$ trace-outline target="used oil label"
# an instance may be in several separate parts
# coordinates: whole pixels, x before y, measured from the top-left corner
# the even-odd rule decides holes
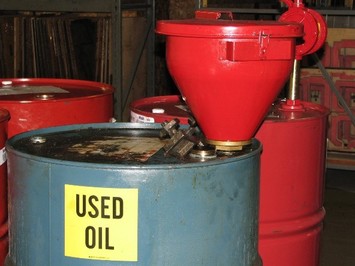
[[[138,257],[138,189],[130,188],[108,188],[80,186],[65,184],[65,237],[64,244],[65,256],[86,259],[118,261],[137,261]]]

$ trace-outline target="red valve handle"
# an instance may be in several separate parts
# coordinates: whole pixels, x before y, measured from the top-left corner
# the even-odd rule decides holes
[[[233,20],[233,13],[230,11],[212,11],[202,10],[198,10],[196,11],[195,12],[195,18],[198,19],[214,19],[216,20],[220,19],[224,19]]]
[[[312,54],[322,47],[326,39],[327,33],[327,26],[325,21],[323,17],[317,12],[311,9],[305,8],[301,0],[296,3],[290,0],[281,0],[290,8],[285,13],[280,16],[279,21],[290,22],[296,22],[301,24],[304,26],[304,30],[303,43],[296,46],[296,59],[300,60],[304,56],[308,54]]]
[[[293,7],[294,3],[292,0],[280,0],[283,2],[290,8]]]

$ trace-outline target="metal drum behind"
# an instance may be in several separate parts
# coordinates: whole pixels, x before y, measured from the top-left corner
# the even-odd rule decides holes
[[[257,252],[259,176],[260,143],[254,139],[250,148],[228,156],[224,154],[202,160],[193,156],[182,159],[165,156],[162,147],[165,143],[159,137],[161,126],[156,124],[111,123],[68,126],[44,129],[23,133],[12,138],[7,144],[9,168],[10,232],[10,247],[8,263],[15,265],[193,265],[260,265]]]
[[[301,102],[292,109],[288,109],[286,104],[280,103],[274,105],[269,116],[263,123],[256,136],[263,143],[263,150],[261,158],[259,242],[259,250],[264,266],[313,266],[319,264],[319,258],[320,238],[325,211],[323,206],[324,179],[326,148],[326,138],[328,110],[322,106],[306,102]]]
[[[166,121],[169,121],[175,118],[178,118],[181,124],[188,124],[188,118],[192,115],[188,107],[183,101],[181,96],[177,95],[167,95],[165,96],[158,96],[139,99],[134,101],[130,104],[130,108],[131,122],[148,123],[162,123]]]
[[[64,79],[36,78],[34,79],[0,79],[0,107],[6,109],[10,112],[11,118],[8,125],[8,132],[9,138],[14,135],[25,131],[54,126],[86,123],[107,122],[113,115],[113,87],[106,84],[90,81]]]

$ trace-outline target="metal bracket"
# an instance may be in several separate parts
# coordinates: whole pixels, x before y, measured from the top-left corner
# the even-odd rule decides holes
[[[194,135],[197,131],[196,121],[192,118],[189,118],[189,123],[190,127],[187,130],[179,129],[180,125],[180,120],[176,118],[168,122],[162,123],[162,129],[160,132],[160,138],[170,138],[167,143],[164,147],[165,153],[166,156],[171,155],[176,157],[183,158],[190,153],[194,146],[200,143],[200,140]]]

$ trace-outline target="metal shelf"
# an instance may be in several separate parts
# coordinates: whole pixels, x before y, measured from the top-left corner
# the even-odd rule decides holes
[[[332,151],[328,151],[327,154],[327,160],[326,165],[327,163],[327,168],[335,169],[350,170],[355,171],[355,153],[338,152]]]
[[[0,2],[0,9],[3,10],[30,11],[37,11],[60,12],[118,12],[121,10],[135,9],[133,10],[150,8],[153,4],[152,1],[135,1],[113,0],[109,1],[95,0],[63,0],[59,1],[53,0],[13,0],[15,1]]]
[[[148,64],[147,71],[147,96],[152,96],[154,93],[154,82],[155,78],[154,67],[154,40],[155,0],[135,0],[131,1],[125,0],[113,0],[109,1],[95,0],[63,0],[59,1],[53,0],[13,0],[11,1],[0,1],[0,10],[5,11],[62,12],[75,12],[79,13],[84,12],[107,13],[111,13],[112,23],[112,39],[111,39],[113,51],[112,56],[112,60],[114,63],[112,67],[112,84],[115,88],[114,103],[115,101],[114,116],[118,121],[122,121],[122,115],[127,103],[125,101],[131,89],[137,70],[139,62],[145,48],[149,51],[147,60]],[[137,52],[137,56],[134,60],[135,64],[130,71],[130,79],[127,83],[131,85],[126,88],[123,87],[122,72],[123,67],[122,62],[122,19],[121,15],[123,10],[142,10],[146,11],[146,15],[147,23],[144,36],[142,36],[143,40],[137,40],[141,44]]]
[[[50,0],[39,0],[35,1],[27,0],[17,0],[13,1],[9,1],[0,3],[0,9],[3,10],[29,11],[37,11],[60,12],[117,12],[121,8],[120,1],[103,1],[97,0],[79,1],[64,0],[60,1]]]

